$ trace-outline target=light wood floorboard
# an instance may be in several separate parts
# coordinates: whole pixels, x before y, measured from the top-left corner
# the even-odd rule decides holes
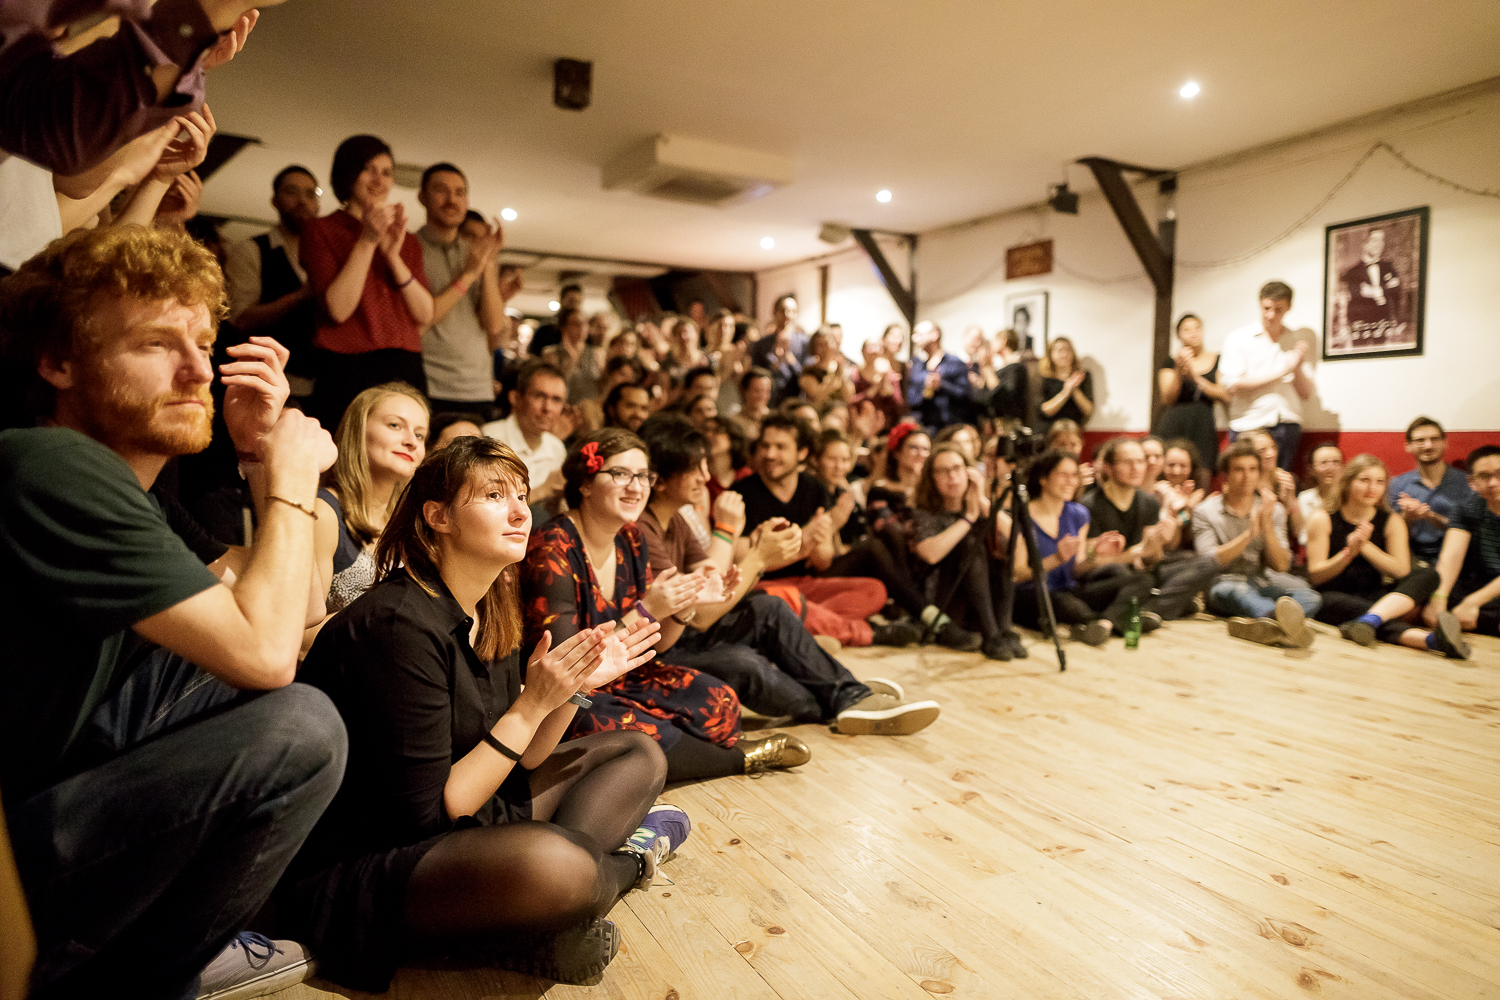
[[[599,986],[566,987],[494,970],[405,967],[387,996],[395,1000],[534,998],[813,1000],[955,998],[1077,1000],[1307,1000],[1500,1000],[1500,641],[1479,638],[1469,665],[1392,647],[1361,649],[1322,627],[1310,653],[1275,650],[1227,639],[1222,621],[1180,621],[1143,640],[1140,651],[1065,645],[1070,669],[1059,674],[1053,649],[1030,635],[1031,657],[1006,664],[932,648],[846,650],[842,660],[860,677],[886,676],[944,705],[940,721],[915,738],[853,738],[811,725],[796,730],[813,747],[813,762],[795,772],[721,779],[668,790],[662,798],[686,808],[696,824],[691,839],[649,893],[634,893],[614,910],[625,944]],[[318,979],[277,994],[279,1000],[366,996]]]

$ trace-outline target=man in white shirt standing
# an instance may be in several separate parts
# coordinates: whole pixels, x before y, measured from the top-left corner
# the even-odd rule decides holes
[[[1311,397],[1315,388],[1306,361],[1309,343],[1283,326],[1283,318],[1290,308],[1294,291],[1284,282],[1272,281],[1263,286],[1259,294],[1261,320],[1259,324],[1234,331],[1226,339],[1219,364],[1219,381],[1230,394],[1229,423],[1231,443],[1242,433],[1264,428],[1273,436],[1278,448],[1278,467],[1289,471],[1295,459],[1302,431],[1302,401]]]
[[[529,478],[529,499],[535,515],[562,493],[563,483],[561,468],[567,452],[564,443],[552,433],[553,425],[566,403],[566,383],[560,371],[553,364],[538,358],[526,360],[519,370],[516,389],[509,392],[511,415],[503,420],[492,421],[482,426],[483,435],[500,441],[511,448],[527,467]]]

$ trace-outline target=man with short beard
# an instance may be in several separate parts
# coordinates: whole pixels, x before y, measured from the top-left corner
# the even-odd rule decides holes
[[[28,371],[33,412],[49,426],[0,432],[0,621],[9,647],[0,667],[0,790],[39,945],[31,997],[115,995],[184,996],[221,948],[232,967],[259,975],[239,944],[225,949],[259,908],[340,783],[347,745],[342,722],[324,694],[293,682],[303,629],[314,617],[313,501],[319,476],[336,458],[330,436],[303,413],[286,409],[285,348],[263,337],[229,349],[224,417],[250,482],[259,520],[254,549],[206,568],[172,531],[147,491],[169,458],[204,448],[211,437],[210,358],[223,300],[222,278],[214,257],[183,234],[128,227],[76,232],[52,243],[0,286],[0,321],[7,364]],[[273,973],[290,957],[281,952],[263,963]],[[305,961],[296,956],[295,980],[306,975]]]
[[[273,338],[290,351],[287,373],[294,397],[310,396],[316,374],[311,346],[316,327],[316,296],[299,261],[299,244],[303,223],[319,217],[321,192],[312,172],[295,164],[282,169],[274,178],[271,204],[278,214],[279,223],[266,233],[226,245],[225,283],[229,301],[229,319],[240,333]]]
[[[902,646],[920,641],[921,630],[905,622],[880,623],[867,621],[881,611],[887,601],[886,587],[879,580],[861,577],[821,577],[816,574],[828,569],[834,556],[833,523],[829,512],[833,505],[825,488],[814,476],[798,471],[806,459],[811,445],[808,428],[797,420],[774,412],[763,420],[752,458],[756,474],[741,479],[730,488],[744,497],[745,527],[752,535],[739,538],[735,546],[736,563],[749,553],[749,539],[760,525],[772,523],[771,531],[798,531],[799,543],[789,559],[767,566],[763,577],[773,585],[766,588],[797,602],[808,631],[849,646],[887,645]]]
[[[1251,440],[1237,442],[1219,456],[1219,470],[1224,476],[1223,492],[1200,503],[1191,517],[1197,554],[1215,558],[1223,571],[1207,589],[1207,609],[1212,614],[1229,617],[1229,635],[1268,645],[1308,648],[1315,637],[1304,621],[1320,609],[1323,597],[1302,578],[1291,575],[1285,511],[1271,491],[1260,487],[1263,460]]]
[[[698,543],[684,513],[706,500],[708,440],[683,416],[659,413],[640,429],[658,478],[639,523],[654,574],[673,567],[686,574],[706,567],[721,575],[727,589],[723,602],[696,608],[685,632],[663,659],[711,673],[732,686],[746,707],[768,717],[790,716],[797,722],[834,721],[839,731],[848,735],[910,735],[930,725],[941,712],[934,701],[907,702],[897,683],[873,677],[867,684],[858,680],[814,641],[804,624],[782,599],[754,589],[766,567],[791,560],[800,546],[800,533],[782,529],[780,520],[767,521],[745,536],[745,507],[740,493],[725,490],[712,505],[712,539],[707,549]],[[743,535],[747,547],[738,562],[734,562],[735,547]]]

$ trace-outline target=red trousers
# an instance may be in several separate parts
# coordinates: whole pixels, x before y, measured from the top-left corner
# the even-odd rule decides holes
[[[763,588],[776,595],[781,588],[795,588],[806,602],[804,622],[810,634],[829,636],[848,646],[869,646],[872,641],[872,629],[865,619],[881,610],[887,601],[887,589],[879,580],[859,577],[785,577],[764,582]]]

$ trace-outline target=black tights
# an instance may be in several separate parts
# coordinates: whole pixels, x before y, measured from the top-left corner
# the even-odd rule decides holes
[[[957,621],[964,621],[966,616],[978,625],[982,636],[987,640],[1001,631],[995,613],[995,603],[992,597],[989,562],[984,543],[987,521],[980,521],[935,567],[937,593],[935,599],[941,611]]]
[[[827,570],[817,574],[824,577],[864,577],[876,579],[884,584],[891,599],[914,618],[919,619],[927,603],[913,582],[910,570],[898,556],[899,549],[894,547],[900,532],[891,532],[882,537],[873,533],[858,542],[847,552],[835,558]]]
[[[407,930],[420,941],[434,943],[483,942],[506,930],[558,930],[607,913],[639,877],[639,862],[633,854],[613,855],[640,823],[665,783],[667,763],[650,736],[634,730],[593,734],[561,745],[530,775],[533,820],[456,831],[443,838],[418,863],[407,884],[403,911]]]
[[[737,748],[726,748],[712,742],[684,733],[666,754],[667,766],[666,780],[670,782],[711,778],[744,773],[745,757],[743,750]]]

